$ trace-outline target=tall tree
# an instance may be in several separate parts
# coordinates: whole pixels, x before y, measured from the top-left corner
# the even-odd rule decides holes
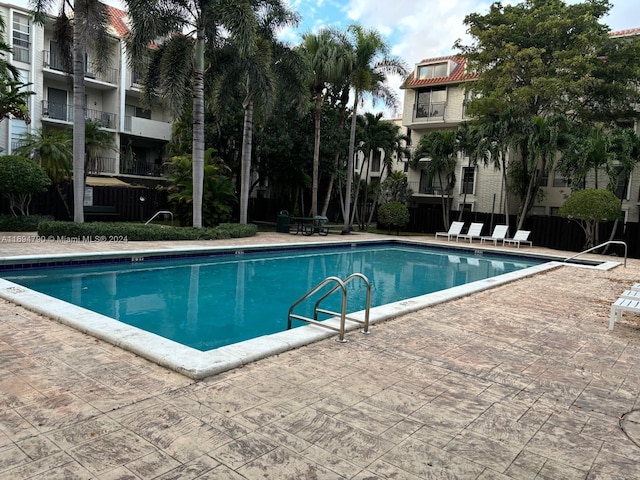
[[[473,42],[466,46],[460,39],[455,45],[466,59],[468,68],[479,75],[472,87],[477,94],[469,103],[467,111],[485,125],[493,124],[494,133],[502,132],[500,144],[509,146],[500,153],[518,155],[519,166],[511,171],[527,174],[527,188],[520,189],[519,226],[532,204],[532,192],[536,189],[530,174],[539,170],[540,149],[527,144],[537,136],[535,125],[541,126],[555,115],[569,112],[572,121],[580,123],[607,116],[603,112],[609,109],[612,117],[639,117],[629,105],[638,101],[637,79],[639,75],[638,63],[629,60],[640,53],[639,39],[612,39],[608,28],[601,20],[611,8],[610,0],[587,0],[581,3],[568,4],[562,0],[527,0],[514,5],[492,4],[488,14],[470,14],[464,19]],[[505,127],[517,123],[527,126],[531,134]],[[508,171],[503,167],[503,175]]]
[[[311,87],[314,98],[314,148],[312,182],[311,216],[318,216],[318,197],[321,130],[322,106],[329,84],[344,84],[344,79],[352,67],[353,61],[352,54],[347,40],[340,32],[330,29],[323,29],[316,33],[303,35],[301,48],[308,64],[311,75]]]
[[[243,57],[248,57],[256,47],[257,23],[254,11],[264,3],[258,0],[170,0],[164,1],[126,0],[130,19],[130,33],[128,47],[132,64],[139,65],[146,60],[153,46],[143,79],[144,87],[144,99],[149,106],[160,99],[177,116],[184,111],[187,101],[192,97],[193,105],[193,227],[202,228],[202,212],[204,173],[205,132],[204,73],[208,67],[205,63],[205,47],[208,42],[215,43],[228,34],[232,37]]]
[[[40,129],[35,132],[25,133],[20,139],[20,146],[15,150],[15,154],[28,157],[35,161],[44,169],[58,193],[64,205],[68,215],[71,217],[72,213],[68,203],[66,195],[60,185],[68,179],[72,172],[73,160],[72,143],[72,139],[65,130],[53,129]]]
[[[102,72],[109,63],[112,52],[110,46],[108,31],[109,19],[106,5],[97,0],[68,0],[63,1],[53,0],[32,0],[34,22],[44,25],[50,13],[56,15],[54,28],[55,36],[63,64],[68,72],[72,72],[73,90],[73,165],[74,222],[84,222],[84,218],[85,142],[85,86],[84,82],[85,68],[85,55],[90,51],[94,53],[96,71]]]
[[[351,192],[353,180],[353,171],[357,117],[358,107],[364,96],[369,95],[374,101],[381,100],[388,106],[393,107],[397,104],[397,98],[394,92],[386,84],[386,75],[391,74],[406,76],[408,71],[404,62],[400,58],[390,55],[390,49],[378,31],[365,29],[358,24],[349,26],[348,31],[351,36],[354,62],[350,75],[350,83],[353,90],[353,103],[348,156],[347,161],[347,176],[346,180],[343,234],[348,233],[351,229],[350,217],[351,209]]]
[[[422,136],[414,152],[414,166],[422,158],[427,158],[425,169],[428,176],[433,179],[437,180],[441,198],[443,218],[445,229],[449,229],[450,219],[450,213],[453,199],[452,195],[456,180],[455,172],[457,161],[457,156],[458,150],[455,130],[434,130]]]
[[[213,94],[215,105],[228,99],[229,86],[241,79],[243,96],[242,105],[244,112],[241,159],[240,164],[240,203],[239,220],[242,225],[248,222],[248,206],[250,193],[252,189],[251,180],[254,122],[254,117],[265,118],[270,112],[275,99],[279,79],[289,82],[292,100],[302,101],[302,73],[299,67],[302,63],[294,51],[276,39],[276,31],[286,26],[296,24],[297,16],[286,8],[281,0],[270,0],[259,10],[255,12],[258,28],[255,49],[249,51],[245,50],[243,55],[232,41],[226,42],[226,61],[221,64],[215,76]]]

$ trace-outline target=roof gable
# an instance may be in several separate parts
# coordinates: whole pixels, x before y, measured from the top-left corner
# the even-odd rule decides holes
[[[464,57],[453,55],[428,59],[424,59],[416,65],[414,70],[405,81],[401,87],[405,89],[410,88],[416,88],[425,86],[440,85],[445,84],[460,83],[476,79],[478,74],[470,74],[466,72],[466,62]],[[450,71],[448,75],[437,77],[420,79],[416,78],[416,73],[419,67],[429,65],[447,62],[455,62],[455,67]]]

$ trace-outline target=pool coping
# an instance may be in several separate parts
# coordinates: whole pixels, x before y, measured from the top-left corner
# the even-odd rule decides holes
[[[123,323],[109,317],[46,295],[0,278],[0,297],[102,340],[131,352],[191,378],[198,380],[280,353],[336,335],[335,331],[312,325],[305,326],[252,339],[204,352],[178,343],[160,336]],[[0,259],[0,265],[42,263],[43,259],[63,262],[135,257],[164,255],[179,256],[199,252],[231,252],[236,251],[296,248],[314,246],[329,247],[368,243],[397,243],[489,253],[519,257],[531,257],[548,260],[549,255],[477,248],[479,246],[446,245],[400,239],[396,240],[350,240],[345,242],[244,245],[240,247],[201,247],[137,251],[131,251],[4,257]],[[440,291],[372,308],[370,312],[370,323],[374,325],[379,322],[501,285],[523,278],[568,265],[560,261],[552,260],[542,264]],[[619,262],[603,262],[595,266],[575,264],[569,265],[574,267],[607,269],[619,266]],[[356,322],[347,321],[346,330],[350,332],[360,327]],[[322,322],[339,328],[339,319],[333,318]],[[352,317],[363,319],[364,311],[349,313]]]

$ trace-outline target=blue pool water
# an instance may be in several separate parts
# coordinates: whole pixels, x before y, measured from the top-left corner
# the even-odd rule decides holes
[[[285,330],[290,305],[328,276],[343,278],[354,272],[361,272],[369,278],[372,288],[372,307],[426,294],[540,264],[538,260],[485,254],[478,256],[462,251],[393,244],[354,246],[246,253],[241,251],[209,256],[159,260],[147,257],[142,261],[130,261],[123,263],[32,269],[21,272],[5,272],[3,278],[48,295],[80,306],[202,351]],[[348,312],[363,310],[365,303],[366,289],[362,283],[356,281],[349,284]],[[338,310],[340,297],[337,293],[327,307]],[[310,315],[302,309],[299,313]]]

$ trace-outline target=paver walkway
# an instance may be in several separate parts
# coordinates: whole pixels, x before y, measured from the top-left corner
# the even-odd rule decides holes
[[[0,302],[0,478],[69,479],[358,479],[640,479],[639,419],[640,367],[640,318],[627,313],[611,333],[608,329],[609,306],[625,288],[640,279],[640,261],[630,259],[628,268],[600,271],[565,267],[375,325],[370,336],[351,333],[347,345],[326,340],[197,382],[7,302]],[[30,252],[98,249],[93,245],[26,246],[22,250],[0,244],[0,256]],[[289,236],[262,235],[247,244],[279,240]]]

